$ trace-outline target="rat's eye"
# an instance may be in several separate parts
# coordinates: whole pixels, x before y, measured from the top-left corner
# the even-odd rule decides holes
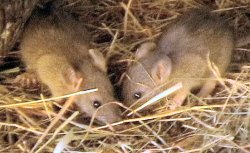
[[[101,106],[101,102],[97,100],[96,99],[93,103],[94,108],[99,108]]]
[[[140,92],[136,92],[135,94],[134,92],[133,98],[136,99],[140,99],[142,97],[142,93]]]

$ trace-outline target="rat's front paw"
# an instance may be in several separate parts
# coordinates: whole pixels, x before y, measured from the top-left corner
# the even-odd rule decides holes
[[[37,75],[33,72],[26,72],[24,73],[23,73],[19,75],[15,78],[14,83],[18,84],[23,88],[38,88],[40,86],[40,82],[38,80]]]
[[[171,110],[175,110],[176,109],[182,105],[182,103],[177,102],[173,100],[172,99],[168,105],[168,109]]]

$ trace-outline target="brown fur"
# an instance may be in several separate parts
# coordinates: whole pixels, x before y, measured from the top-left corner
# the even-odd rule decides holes
[[[137,101],[133,96],[134,94],[140,92],[143,97],[151,92],[151,97],[160,92],[152,93],[153,90],[163,84],[167,84],[161,89],[161,91],[167,88],[168,83],[172,82],[171,84],[179,82],[182,82],[183,88],[177,91],[173,99],[175,101],[175,105],[170,107],[173,108],[182,104],[190,90],[197,87],[202,87],[199,96],[206,96],[211,93],[215,86],[216,82],[216,76],[210,68],[209,66],[209,62],[214,63],[218,68],[219,74],[223,76],[230,62],[231,54],[235,44],[233,31],[222,19],[206,11],[196,10],[186,13],[167,28],[165,32],[163,32],[159,39],[155,48],[145,48],[145,46],[154,46],[152,45],[148,45],[144,43],[136,52],[142,52],[142,56],[135,58],[139,61],[134,62],[128,69],[127,74],[128,75],[123,84],[123,95],[128,106],[132,105]],[[140,56],[140,53],[135,54]]]
[[[106,68],[106,61],[102,54],[95,51],[90,56],[89,47],[89,37],[81,23],[76,21],[72,16],[59,12],[48,15],[45,15],[40,13],[36,13],[31,18],[23,35],[23,38],[21,44],[22,58],[27,67],[28,71],[36,74],[42,82],[48,86],[54,96],[59,96],[75,92],[74,86],[79,78],[83,78],[83,82],[79,90],[85,90],[95,88],[99,89],[97,92],[79,96],[76,99],[76,103],[81,110],[91,116],[94,114],[97,109],[93,105],[94,101],[99,101],[103,105],[98,110],[96,118],[105,123],[111,123],[120,120],[120,111],[117,105],[109,103],[116,101],[113,95],[112,86],[107,76],[105,68]],[[101,65],[98,63],[100,59],[102,60]]]

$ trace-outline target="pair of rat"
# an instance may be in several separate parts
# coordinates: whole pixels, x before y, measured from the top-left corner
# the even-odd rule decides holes
[[[177,92],[173,99],[176,105],[180,107],[190,90],[195,87],[202,86],[199,96],[207,96],[215,87],[217,75],[208,65],[213,62],[218,68],[219,74],[223,74],[230,61],[231,54],[235,43],[233,31],[222,21],[214,15],[207,12],[199,11],[193,11],[185,15],[168,27],[168,28],[161,36],[157,44],[153,43],[144,43],[138,49],[135,56],[138,61],[134,62],[128,68],[126,77],[123,83],[123,95],[127,106],[134,104],[137,100],[152,92],[158,86],[172,80],[183,83],[183,88]],[[30,83],[34,83],[33,78],[27,79],[30,76],[37,76],[39,80],[50,88],[53,96],[59,96],[75,92],[75,86],[78,80],[82,77],[83,81],[79,90],[84,90],[98,88],[98,92],[77,96],[75,102],[81,111],[92,117],[98,109],[96,119],[104,123],[113,123],[121,120],[121,112],[114,97],[111,84],[107,74],[106,60],[100,52],[90,49],[90,42],[87,34],[81,23],[77,21],[71,16],[67,14],[54,12],[53,14],[49,14],[35,13],[31,18],[23,34],[23,38],[21,43],[22,59],[27,67],[26,78]],[[19,76],[19,80],[24,79]]]

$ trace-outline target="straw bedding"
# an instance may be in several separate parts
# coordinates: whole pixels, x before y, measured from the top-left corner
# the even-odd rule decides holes
[[[1,85],[0,90],[0,152],[59,152],[63,150],[63,152],[125,152],[143,152],[147,153],[158,152],[250,152],[250,77],[250,45],[235,49],[227,75],[223,80],[226,85],[218,85],[212,96],[204,99],[199,98],[191,94],[187,100],[187,105],[172,111],[164,109],[164,107],[155,109],[152,113],[144,115],[137,115],[125,118],[119,125],[113,127],[96,125],[76,111],[69,110],[59,114],[61,105],[51,100],[36,102],[34,100],[45,99],[51,94],[45,86],[33,89],[23,89],[13,83],[13,79],[19,74],[23,72],[23,66],[19,64],[20,50],[9,52],[8,63],[17,62],[18,67],[8,68],[0,72]],[[93,46],[103,52],[109,60],[109,71],[110,77],[115,86],[119,99],[119,80],[127,65],[127,60],[132,58],[133,52],[140,43],[150,40],[155,40],[166,26],[189,9],[206,6],[226,17],[234,28],[238,37],[250,32],[250,3],[246,0],[183,0],[121,0],[92,0],[65,0],[57,5],[66,11],[74,14],[84,23],[93,37]],[[18,59],[13,61],[10,59]]]

